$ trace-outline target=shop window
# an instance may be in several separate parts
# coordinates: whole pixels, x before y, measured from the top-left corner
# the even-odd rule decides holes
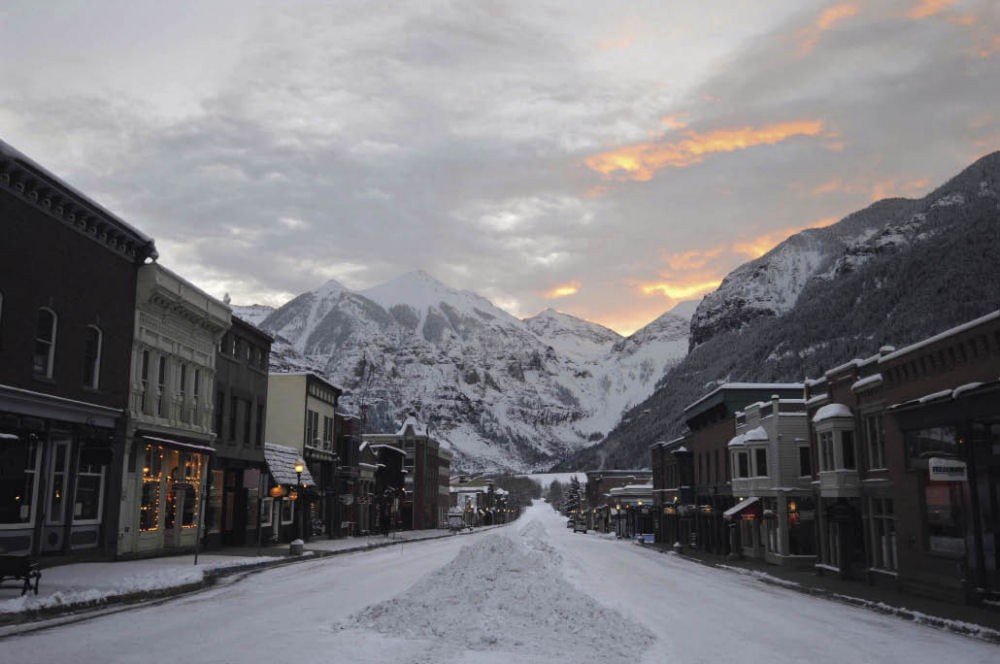
[[[102,344],[103,335],[100,329],[94,325],[90,325],[86,327],[85,335],[84,358],[84,386],[93,389],[98,389],[99,385]]]
[[[261,500],[260,507],[260,526],[263,528],[267,528],[272,526],[273,498],[267,497]]]
[[[74,499],[73,516],[74,523],[100,523],[103,504],[103,493],[105,469],[105,465],[98,462],[87,463],[83,454],[81,454],[81,460],[78,470],[76,484],[76,494]]]
[[[66,492],[68,484],[68,471],[70,438],[62,435],[58,440],[54,441],[49,491],[48,490],[47,520],[48,524],[56,525],[64,523],[67,500]]]
[[[280,510],[281,510],[280,519],[282,525],[288,525],[294,522],[294,511],[295,501],[287,499],[283,499],[281,503]]]
[[[224,485],[224,470],[212,470],[210,476],[211,485],[208,490],[205,514],[205,527],[207,532],[212,533],[216,533],[220,532],[222,518]]]
[[[52,378],[53,374],[53,369],[57,327],[57,317],[54,311],[46,307],[39,309],[38,316],[33,361],[33,369],[36,376]]]
[[[145,455],[143,471],[143,483],[140,507],[140,531],[157,531],[160,526],[160,485],[162,477],[163,451],[159,446],[147,445],[145,449]]]
[[[907,453],[907,461],[911,468],[914,461],[936,456],[953,457],[959,456],[958,441],[954,427],[936,427],[907,432],[905,436]]]
[[[924,491],[927,523],[927,546],[929,552],[959,556],[964,553],[964,530],[962,521],[961,482],[942,482],[928,480]]]
[[[893,571],[897,570],[896,531],[893,501],[890,499],[872,498],[870,504],[872,546],[871,557],[871,566],[875,569]]]
[[[15,436],[11,434],[5,434],[0,443],[0,525],[12,525],[32,523],[34,519],[34,501],[39,458],[37,441],[34,436],[29,435]]]

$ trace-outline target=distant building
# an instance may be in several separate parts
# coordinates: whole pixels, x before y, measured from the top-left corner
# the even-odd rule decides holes
[[[452,454],[447,447],[432,437],[425,426],[415,414],[411,412],[397,432],[386,434],[365,434],[363,439],[373,445],[389,445],[403,450],[405,454],[405,493],[401,506],[401,514],[404,528],[418,530],[445,527],[447,520],[447,512],[450,502],[449,479]]]

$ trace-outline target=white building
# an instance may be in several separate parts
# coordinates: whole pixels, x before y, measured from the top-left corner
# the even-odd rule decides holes
[[[142,265],[138,274],[126,455],[122,480],[122,507],[119,523],[117,555],[124,557],[153,555],[195,547],[200,528],[201,498],[204,494],[206,474],[213,438],[213,392],[217,344],[230,325],[231,309],[157,263]]]

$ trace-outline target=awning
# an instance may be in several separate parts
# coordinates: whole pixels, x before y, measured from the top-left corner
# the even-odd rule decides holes
[[[305,487],[317,485],[306,465],[300,477],[294,471],[295,464],[300,459],[298,449],[265,442],[264,448],[265,458],[268,470],[277,485],[294,485],[299,484]]]
[[[177,449],[203,454],[214,454],[215,451],[213,447],[200,445],[152,436],[142,435],[142,438],[146,441],[158,444]]]
[[[724,519],[731,520],[749,510],[759,516],[759,497],[750,497],[738,503],[734,506],[726,510],[723,514]]]

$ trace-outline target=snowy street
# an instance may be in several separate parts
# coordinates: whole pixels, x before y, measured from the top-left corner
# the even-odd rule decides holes
[[[996,662],[1000,655],[998,646],[758,582],[752,578],[590,533],[574,534],[547,504],[535,503],[516,524],[475,535],[407,543],[372,551],[329,557],[254,573],[210,590],[164,602],[5,639],[1,646],[4,662],[145,662],[168,661],[226,662],[489,663],[571,662],[585,664],[609,662],[768,662]]]

